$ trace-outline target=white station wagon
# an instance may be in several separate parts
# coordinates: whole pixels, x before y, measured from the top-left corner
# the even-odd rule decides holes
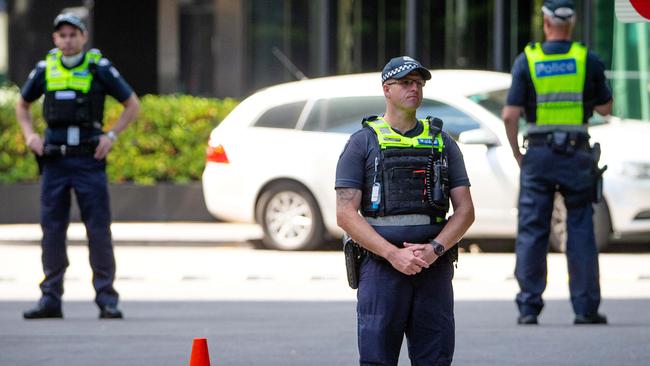
[[[259,223],[264,231],[263,246],[284,250],[314,249],[328,239],[343,234],[336,224],[334,183],[337,160],[350,134],[360,128],[363,116],[382,114],[385,108],[379,72],[321,78],[288,83],[266,88],[245,99],[211,132],[203,177],[203,190],[208,211],[219,219],[232,222]],[[436,70],[423,89],[424,99],[417,117],[435,116],[444,120],[444,129],[457,140],[466,164],[476,211],[476,221],[465,236],[469,238],[515,238],[517,229],[518,168],[509,147],[500,115],[510,84],[510,76],[504,73],[460,70]],[[597,240],[600,247],[606,246],[611,239],[629,235],[650,235],[650,145],[646,141],[650,136],[650,123],[599,118],[601,122],[590,127],[591,140],[602,144],[601,164],[610,166],[605,175],[604,201],[596,205],[594,218]],[[554,211],[550,244],[561,251],[567,238],[563,219],[566,212],[560,198]]]

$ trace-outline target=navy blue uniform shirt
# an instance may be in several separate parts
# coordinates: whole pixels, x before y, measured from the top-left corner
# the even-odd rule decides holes
[[[364,128],[352,134],[339,158],[336,174],[335,188],[352,188],[363,191],[366,169],[374,168],[375,157],[379,156],[380,147],[375,133],[369,128]],[[426,242],[431,239],[442,229],[442,225],[397,226],[374,227],[380,235],[394,244],[401,245],[404,241],[416,243]],[[443,140],[448,161],[449,180],[451,189],[461,186],[471,186],[466,170],[462,154],[456,142],[447,134],[442,132]],[[402,134],[407,137],[413,137],[422,133],[422,124],[418,123],[415,128]]]
[[[526,55],[523,51],[515,60],[511,71],[512,77],[512,84],[507,97],[507,105],[514,106],[523,107],[527,122],[532,123],[536,122],[536,95],[532,81]],[[604,65],[595,54],[589,51],[587,56],[586,67],[585,85],[583,94],[584,122],[586,123],[593,113],[593,107],[597,105],[601,105],[609,102],[612,98],[611,92],[606,82],[604,71]],[[542,44],[542,50],[547,54],[563,54],[569,51],[573,42],[571,41],[549,41]]]
[[[133,90],[107,58],[101,58],[97,65],[97,71],[91,85],[91,92],[98,92],[106,95],[110,95],[120,102],[123,102],[129,98],[133,92]],[[45,67],[46,63],[44,60],[39,62],[29,75],[27,80],[21,90],[22,97],[25,101],[30,103],[41,97],[46,92],[45,73]],[[60,128],[55,130],[47,129],[45,138],[49,143],[65,143],[66,139],[66,132],[65,128]],[[86,133],[82,131],[82,139],[86,138]],[[79,64],[83,62],[82,58]]]

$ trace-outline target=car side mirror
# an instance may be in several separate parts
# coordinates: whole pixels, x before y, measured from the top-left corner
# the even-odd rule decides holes
[[[481,144],[489,146],[496,146],[500,144],[498,137],[491,131],[487,129],[483,128],[479,128],[461,132],[459,135],[458,140],[460,143],[467,144]]]

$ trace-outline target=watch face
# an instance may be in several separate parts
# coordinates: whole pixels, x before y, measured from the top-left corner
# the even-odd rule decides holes
[[[445,250],[445,247],[441,244],[437,244],[434,248],[434,252],[439,256],[443,254]]]

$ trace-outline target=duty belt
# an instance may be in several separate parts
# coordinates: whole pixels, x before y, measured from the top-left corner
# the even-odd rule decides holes
[[[43,156],[55,157],[76,156],[85,156],[94,154],[96,145],[94,144],[83,144],[75,146],[51,144],[44,145],[44,149]]]
[[[589,143],[589,135],[584,133],[563,131],[554,131],[556,132],[536,133],[530,134],[525,138],[526,146],[542,146],[557,147],[561,145],[566,148],[575,149],[581,149],[588,150],[590,146]]]

